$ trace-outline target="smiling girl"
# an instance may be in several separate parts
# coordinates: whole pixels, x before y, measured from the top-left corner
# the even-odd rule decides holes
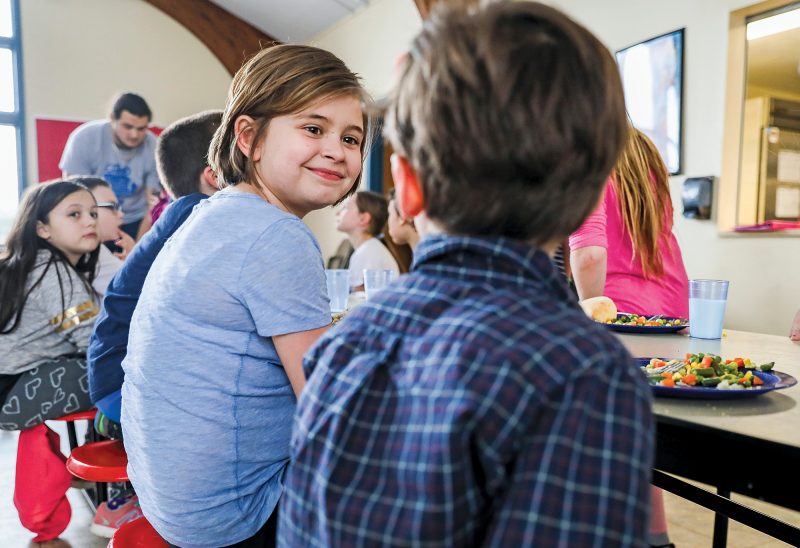
[[[58,449],[58,435],[45,427],[42,421],[91,407],[84,354],[98,310],[90,284],[94,274],[98,251],[97,214],[95,199],[83,185],[68,180],[36,185],[26,194],[7,239],[5,251],[0,256],[0,410],[0,430],[20,430],[18,460],[24,457],[25,467],[17,469],[15,500],[23,525],[38,534],[35,541],[45,541],[57,537],[69,522],[69,505],[64,494],[71,480]]]
[[[234,77],[221,123],[209,149],[209,163],[225,188],[198,206],[162,249],[149,273],[131,325],[122,396],[122,426],[129,463],[128,472],[147,519],[168,542],[181,546],[269,546],[274,543],[277,503],[282,491],[282,476],[288,461],[292,416],[305,379],[301,363],[303,354],[331,323],[322,256],[316,240],[301,219],[310,212],[337,203],[357,189],[368,130],[363,104],[367,98],[356,76],[333,54],[313,47],[285,45],[265,49],[248,61]]]

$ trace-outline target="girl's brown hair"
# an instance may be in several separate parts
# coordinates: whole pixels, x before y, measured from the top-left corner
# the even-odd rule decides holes
[[[363,122],[367,136],[361,142],[361,153],[363,159],[371,134],[367,112],[369,98],[358,78],[338,57],[327,51],[315,47],[299,45],[275,45],[262,50],[250,58],[236,73],[231,84],[221,122],[211,141],[208,154],[209,164],[217,175],[221,187],[246,182],[256,182],[254,162],[238,148],[235,127],[236,120],[243,115],[249,116],[255,120],[253,148],[257,147],[264,137],[270,121],[275,117],[297,113],[318,102],[343,96],[352,96],[362,100]],[[361,179],[360,174],[346,196],[356,191]]]
[[[613,178],[614,187],[619,199],[620,212],[626,229],[631,239],[635,258],[639,259],[645,277],[657,277],[663,275],[663,264],[659,249],[659,242],[663,235],[672,229],[673,209],[669,190],[667,169],[656,147],[646,135],[633,127],[629,127],[629,138],[623,152],[614,169]]]

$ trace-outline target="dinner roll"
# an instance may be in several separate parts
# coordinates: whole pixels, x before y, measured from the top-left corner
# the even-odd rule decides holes
[[[609,298],[605,296],[599,296],[583,300],[579,303],[586,314],[591,318],[597,321],[605,323],[610,320],[614,320],[617,316],[617,308],[614,302]]]

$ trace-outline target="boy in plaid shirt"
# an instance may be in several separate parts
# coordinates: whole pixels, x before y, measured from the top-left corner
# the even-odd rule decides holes
[[[611,55],[593,35],[558,11],[541,4],[522,2],[496,3],[478,11],[441,11],[426,23],[406,59],[386,117],[386,134],[396,151],[391,163],[400,207],[406,217],[413,217],[423,237],[416,251],[412,272],[354,311],[310,349],[303,366],[309,379],[297,409],[291,457],[280,514],[280,546],[639,546],[646,544],[653,423],[649,387],[620,343],[607,330],[585,317],[548,256],[594,207],[627,135],[620,78]]]

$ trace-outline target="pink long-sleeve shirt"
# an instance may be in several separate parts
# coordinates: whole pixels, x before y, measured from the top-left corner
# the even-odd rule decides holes
[[[688,318],[688,279],[677,240],[672,232],[671,208],[665,215],[667,230],[663,231],[658,246],[664,269],[663,275],[657,278],[645,278],[639,258],[634,256],[632,240],[625,227],[613,181],[608,179],[603,197],[595,211],[587,217],[582,226],[569,237],[570,250],[593,246],[604,247],[607,251],[607,271],[604,294],[615,302],[619,311],[650,316],[659,314],[669,317]]]

